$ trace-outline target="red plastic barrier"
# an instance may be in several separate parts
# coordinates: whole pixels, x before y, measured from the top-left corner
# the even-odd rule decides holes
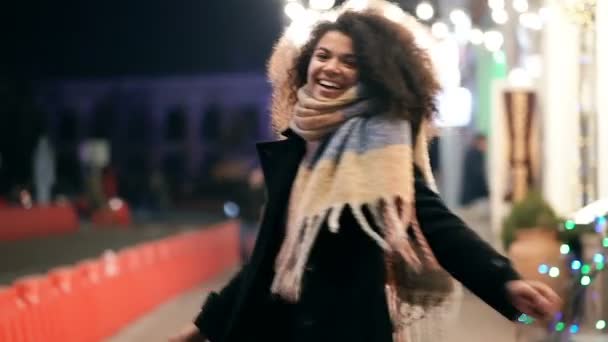
[[[57,318],[57,313],[61,305],[61,299],[59,294],[46,277],[38,276],[29,276],[17,280],[13,286],[16,292],[18,299],[24,303],[24,308],[20,315],[25,319],[21,322],[22,329],[26,334],[25,342],[48,341],[60,341],[61,339]]]
[[[179,294],[215,276],[238,263],[238,222],[232,221],[198,231],[188,232],[156,241],[141,244],[116,252],[108,251],[97,259],[83,261],[72,267],[62,267],[51,270],[46,277],[37,276],[21,278],[8,288],[0,288],[0,342],[15,342],[45,341],[56,342],[77,342],[100,341],[114,334],[137,318],[152,310],[158,305]]]
[[[34,207],[30,209],[18,208],[0,208],[0,240],[14,240],[56,234],[74,232],[78,230],[78,219],[75,210],[69,206],[46,206],[44,207]]]
[[[104,318],[101,314],[101,306],[105,304],[101,299],[100,292],[103,291],[103,284],[101,276],[100,263],[94,260],[86,260],[77,264],[74,269],[75,274],[74,279],[75,291],[78,295],[79,303],[82,307],[82,311],[86,321],[82,323],[82,327],[86,327],[82,333],[81,337],[83,341],[98,341],[103,337],[104,333],[100,328],[101,322]]]
[[[118,262],[118,256],[112,251],[108,251],[103,254],[99,260],[100,272],[102,284],[98,291],[99,300],[101,301],[100,314],[103,318],[100,329],[106,337],[112,332],[116,331],[125,324],[125,320],[121,318],[122,313],[117,312],[117,308],[121,303],[124,297],[120,297],[117,291],[118,285],[121,279],[121,271]]]
[[[11,287],[0,288],[0,341],[21,341],[26,340],[20,319],[23,317],[22,312],[24,308],[23,304],[17,297],[15,289]]]
[[[60,337],[60,341],[71,342],[83,341],[82,337],[84,328],[88,326],[86,323],[85,308],[81,303],[79,296],[81,293],[74,283],[74,270],[69,267],[59,267],[49,271],[48,278],[52,286],[56,289],[61,297],[60,301],[60,305],[55,314],[56,318],[57,329],[61,332]]]

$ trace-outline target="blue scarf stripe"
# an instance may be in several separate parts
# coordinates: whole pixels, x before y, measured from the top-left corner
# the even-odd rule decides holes
[[[373,150],[386,148],[387,146],[398,145],[412,146],[412,134],[409,122],[403,119],[389,118],[385,116],[378,115],[373,117],[365,117],[357,116],[344,122],[337,131],[330,135],[320,149],[314,163],[309,167],[314,167],[319,160],[332,160],[336,161],[346,153],[351,152],[359,154],[363,154]],[[347,137],[357,137],[357,139],[352,139]]]

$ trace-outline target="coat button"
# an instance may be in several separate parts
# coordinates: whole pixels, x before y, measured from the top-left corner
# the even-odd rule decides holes
[[[296,315],[297,324],[299,325],[299,326],[304,328],[313,326],[315,324],[315,320],[313,319],[309,313],[301,312]]]
[[[502,268],[506,266],[508,264],[503,260],[497,259],[493,259],[491,262],[496,266]]]
[[[315,321],[312,319],[304,319],[301,321],[301,325],[304,327],[310,327],[314,325]]]

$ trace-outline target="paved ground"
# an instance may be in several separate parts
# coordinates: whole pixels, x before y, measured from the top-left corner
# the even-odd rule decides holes
[[[167,341],[167,337],[192,320],[200,308],[200,305],[210,290],[220,288],[229,278],[230,274],[228,273],[216,279],[159,307],[154,311],[129,326],[106,342],[114,342]],[[465,291],[465,293],[459,315],[454,325],[448,329],[447,337],[449,342],[516,342],[515,325],[507,321],[489,307],[474,296]],[[483,218],[478,217],[464,213],[460,213],[467,222],[484,237],[487,233]],[[442,342],[440,341],[428,341],[432,342]],[[534,341],[530,339],[526,341]]]
[[[200,305],[209,291],[216,288],[220,288],[229,278],[229,272],[216,279],[159,307],[154,311],[130,325],[105,342],[138,342],[142,341],[157,342],[167,341],[167,337],[192,320],[200,308]],[[505,320],[486,305],[473,296],[467,293],[464,298],[460,313],[456,322],[452,328],[448,330],[449,342],[515,342],[515,330],[513,324]]]
[[[171,301],[160,306],[154,311],[133,323],[105,342],[144,342],[167,341],[168,337],[179,330],[185,325],[193,319],[200,309],[200,307],[209,291],[215,289],[221,288],[230,278],[234,271],[229,271],[217,278],[189,292],[178,297]]]

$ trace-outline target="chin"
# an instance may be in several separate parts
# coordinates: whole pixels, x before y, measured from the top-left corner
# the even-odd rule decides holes
[[[312,92],[313,96],[314,97],[320,99],[335,99],[339,97],[345,93],[344,91],[334,92],[335,91],[329,92],[322,89],[317,89]]]

